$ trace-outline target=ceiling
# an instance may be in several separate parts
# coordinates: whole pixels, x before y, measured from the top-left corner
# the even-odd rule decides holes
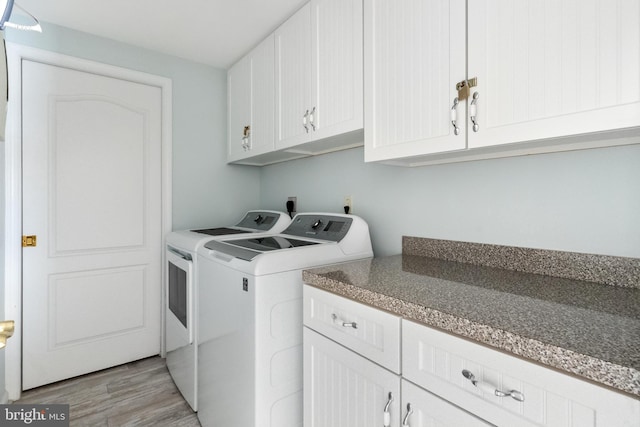
[[[42,22],[47,22],[194,61],[220,68],[227,68],[274,30],[308,0],[15,0],[18,4]],[[11,21],[24,22],[18,15],[23,13],[15,7]]]

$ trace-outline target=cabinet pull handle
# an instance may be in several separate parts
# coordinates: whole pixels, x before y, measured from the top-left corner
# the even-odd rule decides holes
[[[479,97],[479,93],[478,92],[474,92],[470,106],[470,119],[473,124],[472,128],[474,132],[478,132],[479,128],[479,123],[478,125],[476,117],[477,115],[477,101]]]
[[[307,134],[309,131],[308,124],[309,110],[306,110],[306,111],[303,117],[303,126]]]
[[[383,427],[390,427],[391,425],[391,415],[389,410],[391,404],[393,400],[393,396],[391,392],[389,392],[388,395],[388,400],[384,408],[383,417]]]
[[[314,114],[316,110],[316,107],[314,106],[309,115],[309,122],[311,126],[313,131],[317,130],[314,122],[315,121]]]
[[[409,418],[413,413],[414,412],[412,407],[410,403],[407,403],[407,412],[402,422],[402,427],[410,427],[409,422]]]
[[[458,135],[460,131],[459,127],[457,125],[457,107],[459,103],[458,97],[454,98],[453,104],[450,111],[451,119],[451,123],[454,129],[454,135]]]
[[[519,391],[515,390],[503,391],[499,390],[494,386],[488,383],[483,382],[476,380],[474,374],[467,369],[462,370],[462,375],[472,383],[476,387],[484,392],[494,395],[498,397],[505,397],[509,396],[515,400],[520,402],[524,402],[525,398],[523,393]]]
[[[342,326],[345,327],[350,327],[354,329],[357,329],[357,322],[346,322],[340,319],[338,319],[338,316],[334,313],[332,313],[332,318],[334,322],[341,323]]]

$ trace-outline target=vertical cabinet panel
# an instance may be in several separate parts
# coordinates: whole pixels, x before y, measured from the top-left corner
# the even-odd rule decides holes
[[[231,67],[227,73],[228,115],[228,156],[229,160],[235,160],[243,157],[247,151],[245,148],[244,132],[244,126],[251,126],[251,58],[248,56],[242,59]]]
[[[465,0],[409,1],[365,0],[364,7],[365,57],[365,161],[371,161],[412,156],[466,148],[465,131],[465,103],[461,102],[451,111],[457,94],[455,83],[465,78],[466,49]],[[455,136],[452,124],[452,111],[456,116],[459,133]]]
[[[227,77],[228,81],[228,155],[229,162],[261,154],[273,150],[275,134],[275,116],[274,37],[272,34],[247,55],[229,69]],[[248,135],[244,133],[245,126],[249,126]]]
[[[308,115],[311,109],[311,99],[312,95],[311,76],[311,4],[308,3],[275,31],[276,57],[276,148],[284,148],[306,142],[311,138]]]
[[[312,39],[313,43],[312,76],[314,101],[311,109],[315,108],[314,124],[315,128],[313,139],[319,139],[363,128],[363,77],[362,0],[322,0],[312,2]]]
[[[542,2],[531,0],[469,1],[469,44],[468,63],[469,77],[478,76],[478,94],[477,108],[479,132],[467,131],[470,148],[588,133],[637,126],[640,121],[640,5],[637,0],[547,0]]]
[[[254,154],[261,154],[268,151],[273,150],[275,138],[275,67],[274,36],[270,34],[253,52],[251,66],[251,93],[252,97],[251,110],[251,121],[252,125],[251,134],[251,149]]]
[[[384,421],[384,409],[388,401],[389,392],[394,397],[389,407],[391,426],[400,426],[400,380],[398,376],[373,363],[351,351],[305,327],[304,332],[304,427],[359,427],[382,426]]]

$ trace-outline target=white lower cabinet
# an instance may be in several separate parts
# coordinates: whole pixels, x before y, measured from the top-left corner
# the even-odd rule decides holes
[[[402,379],[400,375],[400,318],[396,316],[309,286],[304,286],[304,427],[358,427],[381,426],[385,427],[444,426],[487,426],[488,424],[433,394]],[[414,411],[410,414],[407,405]]]
[[[354,352],[308,328],[304,328],[304,363],[305,369],[304,388],[304,427],[367,427],[372,426],[395,427],[473,427],[491,426],[485,422],[429,392],[405,380]]]
[[[304,427],[360,427],[483,426],[492,425],[508,427],[548,426],[553,427],[640,427],[640,400],[628,396],[434,329],[310,286],[304,285]]]

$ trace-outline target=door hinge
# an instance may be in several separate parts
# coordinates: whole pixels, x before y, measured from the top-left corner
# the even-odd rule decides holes
[[[36,235],[30,235],[26,236],[22,236],[22,247],[35,247],[37,242],[36,243],[37,238]]]
[[[471,94],[471,87],[477,86],[477,77],[475,77],[470,79],[461,81],[456,84],[456,89],[458,92],[458,100],[461,101],[466,100]]]

